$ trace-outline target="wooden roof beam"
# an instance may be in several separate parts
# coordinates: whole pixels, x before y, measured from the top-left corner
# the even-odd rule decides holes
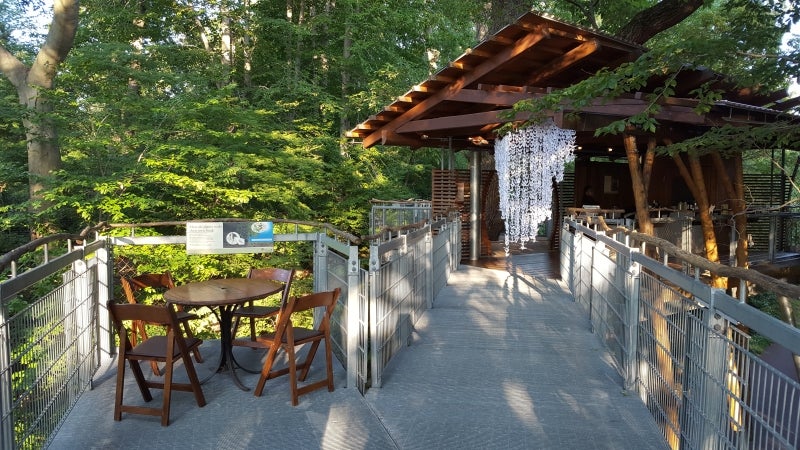
[[[547,64],[539,70],[532,76],[528,80],[526,84],[530,85],[534,85],[543,80],[553,76],[576,64],[586,57],[599,50],[601,45],[595,38],[580,45]]]
[[[430,132],[473,127],[484,127],[483,130],[486,131],[486,126],[521,120],[525,120],[530,117],[530,113],[519,113],[511,118],[504,118],[513,111],[510,109],[504,109],[485,112],[418,120],[413,121],[405,124],[396,131],[399,133],[410,133],[432,131]]]
[[[477,89],[463,89],[447,100],[454,101],[479,104],[502,106],[507,107],[512,105],[519,101],[532,98],[534,95],[523,92],[513,92],[494,90],[496,91],[489,91]]]
[[[527,86],[502,85],[498,84],[488,84],[480,83],[476,86],[478,90],[488,91],[511,92],[526,92]]]
[[[507,47],[477,66],[470,72],[466,73],[449,85],[417,104],[404,114],[384,126],[386,132],[393,132],[403,125],[413,120],[423,114],[429,109],[445,100],[465,87],[491,72],[504,63],[518,56],[548,37],[548,28],[540,27],[537,32],[528,33],[515,42],[512,46]],[[375,133],[365,138],[362,144],[364,148],[368,148],[378,143],[380,137]]]
[[[381,145],[407,146],[413,149],[421,148],[427,144],[422,140],[405,135],[401,135],[396,133],[383,131],[381,133]]]
[[[398,133],[430,132],[475,127],[518,121],[523,121],[530,118],[530,114],[526,112],[521,112],[509,117],[512,112],[511,108],[477,113],[416,120],[405,124],[397,129]],[[598,103],[580,108],[577,112],[588,114],[594,114],[607,116],[628,117],[642,112],[646,106],[646,102],[629,101],[624,103],[614,104],[606,104]],[[692,108],[680,106],[664,105],[660,112],[655,116],[656,120],[672,121],[697,125],[706,124],[705,117],[697,114]],[[567,113],[575,110],[567,106],[563,112]],[[547,115],[552,115],[552,112],[546,112]]]
[[[784,100],[776,102],[771,108],[782,111],[786,111],[800,105],[800,97],[795,97],[793,98]]]

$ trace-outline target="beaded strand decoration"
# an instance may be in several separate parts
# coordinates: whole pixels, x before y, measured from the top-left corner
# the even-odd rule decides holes
[[[575,138],[574,130],[559,129],[551,119],[546,122],[510,132],[495,141],[495,163],[498,179],[500,211],[505,222],[505,253],[509,254],[511,242],[521,243],[521,249],[525,249],[525,243],[531,240],[535,241],[539,225],[552,217],[552,181],[561,182],[564,177],[564,165],[574,160]]]

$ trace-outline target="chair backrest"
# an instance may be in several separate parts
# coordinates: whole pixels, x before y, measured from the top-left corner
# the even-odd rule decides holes
[[[295,269],[269,268],[250,268],[247,278],[261,279],[274,281],[284,283],[284,287],[282,293],[281,306],[284,306],[289,299],[291,286],[295,273]]]
[[[130,321],[139,320],[161,325],[173,325],[176,321],[173,307],[170,305],[165,306],[161,305],[123,304],[109,302],[109,309],[113,317],[121,321]]]
[[[151,288],[162,291],[174,288],[175,284],[170,272],[166,271],[162,273],[148,273],[142,274],[132,277],[122,277],[121,282],[127,301],[133,304],[140,303],[141,300],[140,295],[144,289]]]
[[[120,304],[109,301],[107,306],[120,337],[120,345],[131,345],[128,333],[134,331],[135,325],[131,325],[131,328],[125,327],[125,322],[130,322],[134,324],[137,322],[144,322],[166,326],[168,330],[168,334],[172,334],[182,340],[182,335],[177,331],[177,320],[174,308],[171,304],[163,305],[124,304]]]
[[[329,329],[330,318],[334,310],[341,291],[340,287],[330,291],[323,291],[296,297],[291,297],[285,308],[282,309],[276,327],[276,334],[280,334],[284,331],[285,327],[292,326],[291,317],[293,314],[323,306],[325,310],[317,329],[321,331]]]

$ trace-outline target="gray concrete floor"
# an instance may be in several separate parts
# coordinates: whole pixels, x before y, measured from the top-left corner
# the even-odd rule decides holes
[[[93,390],[85,392],[50,444],[51,449],[159,448],[198,449],[296,448],[309,449],[663,449],[667,447],[648,411],[634,393],[623,391],[621,380],[596,336],[590,334],[587,318],[558,280],[534,279],[501,271],[462,265],[417,324],[412,343],[386,367],[380,388],[371,388],[363,398],[356,389],[344,387],[345,375],[341,366],[335,362],[336,389],[332,394],[323,389],[301,397],[298,407],[292,407],[287,376],[268,381],[262,398],[237,389],[227,373],[213,375],[203,386],[208,405],[198,409],[191,393],[173,392],[170,427],[160,427],[159,418],[126,414],[119,423],[112,420],[115,365],[101,369]],[[198,366],[201,377],[210,374],[218,353],[218,342],[209,340],[202,348],[207,362]],[[235,351],[244,364],[258,366],[260,353],[242,348]],[[325,363],[319,353],[309,379],[320,378]],[[238,370],[245,385],[253,387],[258,377]],[[128,383],[126,393],[128,399],[141,399],[134,385]],[[162,399],[157,391],[154,402]]]

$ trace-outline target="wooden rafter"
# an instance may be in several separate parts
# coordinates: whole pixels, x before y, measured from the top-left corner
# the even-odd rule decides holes
[[[471,83],[476,81],[502,64],[517,55],[534,46],[548,36],[548,29],[541,25],[536,32],[527,33],[512,46],[506,48],[476,67],[470,72],[460,77],[446,88],[439,91],[419,103],[404,114],[383,127],[382,132],[394,132],[399,127],[418,117],[431,107],[445,100]],[[363,147],[369,147],[378,142],[379,136],[374,133],[364,138]]]
[[[539,70],[529,78],[526,84],[530,85],[534,85],[567,69],[598,50],[601,44],[595,39],[584,43],[555,59]]]

